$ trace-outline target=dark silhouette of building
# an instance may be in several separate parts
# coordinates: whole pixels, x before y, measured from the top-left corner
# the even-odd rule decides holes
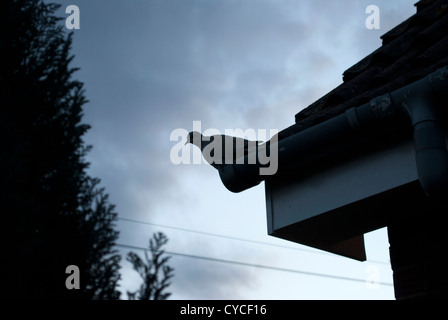
[[[447,107],[448,75],[448,0],[423,0],[415,3],[417,13],[382,36],[382,46],[344,72],[342,84],[313,103],[295,116],[295,124],[281,131],[278,136],[278,152],[279,170],[274,176],[261,176],[249,164],[228,164],[221,173],[222,182],[232,191],[240,192],[265,180],[268,222],[268,231],[272,235],[360,260],[366,260],[363,233],[387,226],[389,235],[391,264],[393,272],[396,299],[448,298],[448,281],[443,274],[444,253],[448,240],[444,224],[448,201]]]

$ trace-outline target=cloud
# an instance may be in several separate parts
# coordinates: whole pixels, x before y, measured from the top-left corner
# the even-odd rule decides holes
[[[263,119],[269,118],[273,107],[264,105],[267,98],[274,100],[276,88],[287,87],[288,78],[284,76],[285,45],[292,43],[291,39],[300,40],[302,29],[299,22],[283,21],[282,17],[292,15],[286,9],[271,3],[255,6],[249,2],[202,2],[199,6],[186,2],[138,2],[124,6],[123,1],[114,1],[107,5],[80,3],[83,27],[74,39],[82,44],[77,46],[77,61],[82,67],[80,77],[85,80],[87,92],[90,102],[86,107],[86,120],[94,126],[87,138],[94,146],[91,156],[93,169],[104,180],[113,196],[129,210],[138,191],[151,190],[150,198],[165,199],[166,191],[176,184],[175,176],[171,174],[167,155],[171,146],[169,132],[177,127],[190,128],[193,120],[202,120],[204,128],[214,127],[219,129],[252,126],[263,126]],[[251,121],[255,116],[252,110],[258,110],[259,121]]]
[[[263,208],[262,192],[232,195],[222,186],[216,171],[206,166],[174,166],[169,159],[170,148],[176,143],[169,140],[171,131],[177,128],[191,129],[193,120],[201,120],[203,129],[216,128],[222,132],[227,128],[282,129],[292,124],[296,113],[341,83],[343,71],[380,45],[379,32],[367,30],[364,26],[366,1],[311,1],[277,0],[241,1],[171,0],[134,1],[114,0],[96,1],[76,0],[81,12],[81,29],[75,32],[73,52],[76,56],[73,65],[82,68],[75,76],[85,84],[87,98],[91,101],[85,106],[85,121],[93,126],[85,140],[94,147],[88,158],[91,163],[91,174],[100,178],[121,216],[145,220],[158,219],[180,226],[200,225],[205,230],[221,227],[221,233],[233,232],[247,223],[248,235],[254,234],[253,221],[258,213],[264,219],[264,212],[251,212],[256,200]],[[210,262],[206,264],[176,258],[176,277],[173,281],[173,289],[183,297],[203,297],[203,287],[210,291],[210,298],[237,298],[238,288],[258,280],[251,269],[218,268]],[[383,0],[378,3],[382,14],[382,26],[399,23],[408,13],[401,7],[405,0],[392,3]],[[150,231],[126,232],[123,225],[124,240],[130,243],[147,243]],[[178,248],[195,247],[188,240],[182,246],[181,235],[173,233],[172,242]],[[228,220],[240,222],[226,229]]]
[[[257,281],[251,268],[236,266],[210,261],[200,261],[200,263],[196,260],[178,257],[172,257],[176,260],[180,260],[179,267],[176,271],[176,278],[172,285],[173,299],[200,299],[204,300],[229,299],[245,299],[240,293],[242,287],[252,288],[256,285]]]

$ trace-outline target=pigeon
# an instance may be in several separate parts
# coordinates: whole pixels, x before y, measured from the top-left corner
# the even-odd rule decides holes
[[[219,170],[226,164],[235,163],[237,158],[241,156],[246,156],[251,153],[257,151],[263,142],[261,141],[251,141],[246,139],[224,135],[220,135],[204,136],[200,133],[196,131],[193,131],[188,134],[186,144],[190,143],[200,148],[202,154],[205,160],[213,167]],[[228,148],[232,148],[232,152],[229,152]],[[220,138],[222,142],[215,141]],[[221,150],[215,150],[220,146]]]

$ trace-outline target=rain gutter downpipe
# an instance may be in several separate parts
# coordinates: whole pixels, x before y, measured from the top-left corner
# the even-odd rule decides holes
[[[392,99],[401,105],[410,118],[413,129],[413,137],[417,170],[419,181],[425,193],[431,198],[440,203],[445,202],[448,194],[448,156],[445,131],[443,129],[440,118],[437,113],[437,107],[441,100],[447,102],[441,96],[442,92],[445,96],[448,92],[448,68],[444,67],[422,79],[407,86],[393,92]]]
[[[273,150],[278,149],[278,170],[276,176],[299,170],[303,166],[341,151],[350,149],[366,141],[366,136],[374,136],[386,128],[397,126],[397,119],[409,119],[412,127],[417,170],[420,183],[425,193],[438,202],[448,195],[448,157],[446,141],[446,136],[437,113],[437,106],[444,94],[444,102],[448,93],[448,67],[446,66],[417,81],[394,91],[380,96],[361,106],[352,108],[337,116],[276,142],[276,148],[270,147],[268,142],[266,148]],[[225,165],[220,171],[220,176],[224,185],[232,192],[240,192],[257,185],[262,181],[274,177],[260,174],[261,163],[250,164],[247,155],[243,161]]]

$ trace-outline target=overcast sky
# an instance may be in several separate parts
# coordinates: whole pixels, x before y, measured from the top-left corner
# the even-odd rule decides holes
[[[153,232],[162,231],[170,238],[166,249],[173,252],[277,268],[317,273],[365,280],[373,270],[379,274],[381,282],[392,283],[386,231],[382,229],[366,236],[368,261],[362,263],[267,236],[264,184],[237,194],[229,192],[222,184],[217,172],[208,165],[174,165],[170,160],[170,149],[177,143],[169,140],[171,132],[179,127],[190,131],[194,121],[201,121],[202,129],[214,128],[222,132],[226,129],[283,129],[294,123],[294,115],[341,83],[344,71],[381,45],[380,36],[415,13],[414,0],[376,1],[351,0],[102,0],[53,1],[62,4],[61,16],[66,17],[65,6],[73,4],[80,8],[80,29],[74,31],[73,53],[75,57],[72,66],[81,68],[74,76],[84,83],[88,100],[83,121],[93,126],[84,140],[94,146],[88,157],[91,175],[99,177],[120,217],[173,227],[279,245],[287,248],[141,224],[120,220],[117,225],[121,233],[118,243],[146,248]],[[173,299],[393,299],[393,287],[385,285],[374,288],[368,287],[365,283],[270,269],[174,256],[169,262],[176,271],[169,290]],[[121,288],[123,292],[136,289],[141,281],[128,262],[123,259]],[[380,10],[380,30],[370,30],[365,27],[366,6],[376,4]],[[119,248],[124,256],[130,250]]]

